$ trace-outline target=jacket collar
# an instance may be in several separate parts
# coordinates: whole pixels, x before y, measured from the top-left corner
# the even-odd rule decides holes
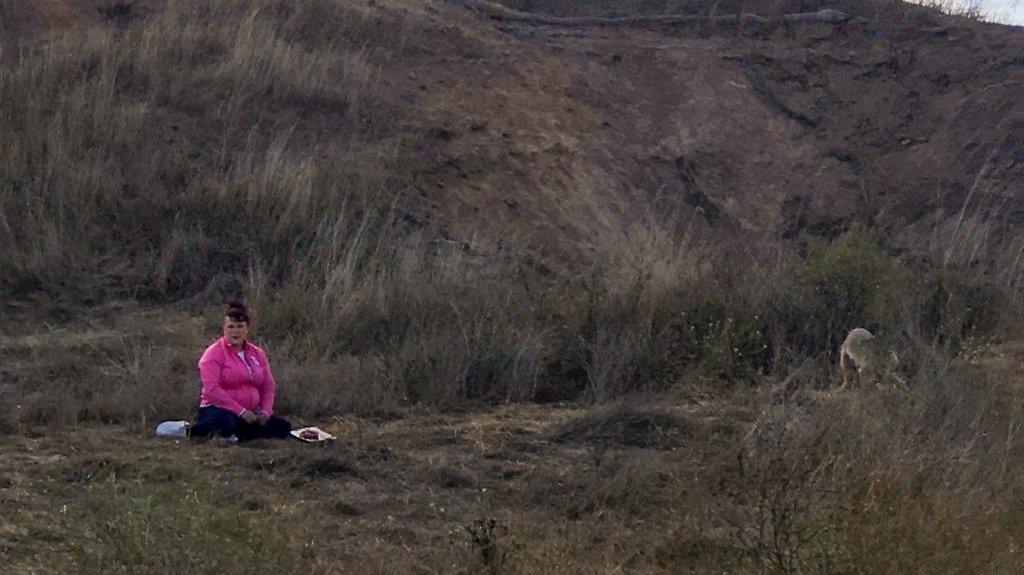
[[[226,337],[222,336],[220,340],[222,347],[227,351],[237,354],[233,347],[227,341]],[[250,349],[251,343],[246,340],[243,342],[243,347],[242,351],[245,352]]]

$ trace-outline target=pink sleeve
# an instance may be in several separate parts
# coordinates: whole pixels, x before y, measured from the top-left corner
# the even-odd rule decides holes
[[[208,402],[214,406],[226,409],[237,415],[246,409],[226,393],[221,386],[221,372],[223,365],[223,354],[218,343],[206,350],[199,362],[199,372],[202,385],[203,394]]]
[[[276,388],[276,382],[273,376],[268,359],[265,354],[261,352],[262,359],[265,370],[265,374],[261,385],[260,394],[260,408],[261,412],[267,415],[272,415]]]

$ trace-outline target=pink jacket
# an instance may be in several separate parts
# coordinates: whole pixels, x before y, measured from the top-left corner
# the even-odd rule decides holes
[[[265,354],[262,349],[246,341],[244,349],[245,363],[223,337],[213,343],[205,350],[198,363],[199,374],[202,384],[200,407],[214,406],[226,409],[239,415],[245,408],[257,413],[272,414],[276,384]]]

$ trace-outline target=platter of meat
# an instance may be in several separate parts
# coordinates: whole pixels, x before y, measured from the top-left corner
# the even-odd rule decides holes
[[[313,443],[316,442],[335,440],[336,437],[314,426],[311,426],[295,429],[290,432],[292,436],[301,441]]]

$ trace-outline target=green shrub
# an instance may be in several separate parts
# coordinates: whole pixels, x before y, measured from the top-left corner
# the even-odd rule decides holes
[[[815,290],[817,310],[813,310],[821,341],[833,349],[851,328],[860,326],[893,331],[900,325],[910,298],[911,274],[899,261],[889,256],[867,232],[855,229],[842,236],[818,253],[808,258],[803,275]]]

